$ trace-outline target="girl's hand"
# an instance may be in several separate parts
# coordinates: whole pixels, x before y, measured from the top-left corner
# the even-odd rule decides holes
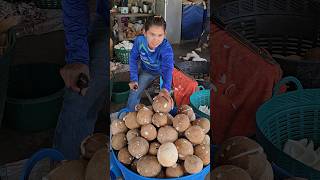
[[[137,82],[131,82],[130,81],[129,86],[131,90],[135,90],[135,92],[138,88],[139,87]]]

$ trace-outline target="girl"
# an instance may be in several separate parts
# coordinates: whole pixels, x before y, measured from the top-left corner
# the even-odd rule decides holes
[[[151,82],[158,77],[161,76],[163,81],[162,89],[159,94],[161,96],[170,96],[169,92],[171,88],[172,78],[172,74],[174,66],[174,57],[172,48],[169,42],[165,37],[166,33],[166,23],[163,17],[159,16],[154,16],[149,18],[148,18],[145,24],[143,35],[137,36],[135,39],[133,47],[130,56],[129,60],[130,72],[130,81],[129,85],[131,90],[129,95],[127,107],[130,111],[135,111],[135,106],[140,103],[141,96],[146,87],[148,87]],[[140,71],[138,70],[138,66],[139,62],[141,67]]]

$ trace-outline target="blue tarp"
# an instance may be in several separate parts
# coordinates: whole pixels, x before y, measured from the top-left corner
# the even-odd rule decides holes
[[[183,5],[182,15],[181,38],[181,39],[186,40],[191,40],[200,38],[203,28],[203,22],[204,16],[205,14],[203,5],[202,4],[200,5]]]

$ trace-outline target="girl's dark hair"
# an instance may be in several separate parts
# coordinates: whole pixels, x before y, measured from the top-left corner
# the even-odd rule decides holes
[[[165,32],[166,28],[166,22],[162,16],[150,16],[152,17],[148,17],[145,23],[144,27],[145,31],[148,31],[150,27],[154,25],[157,26],[162,26]]]

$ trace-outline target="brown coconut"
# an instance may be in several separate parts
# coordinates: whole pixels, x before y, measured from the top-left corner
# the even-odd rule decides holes
[[[312,60],[320,60],[320,49],[318,46],[317,48],[309,49],[311,50],[307,51],[305,55],[305,59]]]
[[[231,164],[239,167],[245,170],[246,170],[253,180],[274,180],[272,168],[269,162],[267,161],[266,156],[264,153],[254,153],[256,154],[252,154],[241,156],[241,157],[230,160],[229,161]]]
[[[147,140],[141,137],[135,137],[129,142],[128,149],[131,155],[136,158],[138,159],[147,154],[149,150],[149,144]]]
[[[155,156],[147,155],[138,160],[137,165],[137,170],[139,174],[145,177],[153,177],[157,176],[160,172],[162,168],[157,159]]]
[[[120,133],[125,133],[129,130],[128,129],[126,126],[124,121],[123,120],[115,119],[117,120],[113,120],[110,126],[112,134],[112,135]]]
[[[178,152],[176,147],[173,143],[169,142],[162,144],[159,148],[157,154],[157,158],[160,164],[164,167],[170,167],[176,165],[176,163],[178,159]]]
[[[163,167],[160,172],[156,177],[157,178],[166,178],[165,171],[164,173]]]
[[[132,138],[140,136],[140,133],[138,129],[132,129],[128,131],[126,135],[127,140],[128,142],[132,140]]]
[[[205,135],[205,137],[202,143],[200,144],[209,145],[210,145],[210,136],[209,135]]]
[[[127,147],[125,147],[121,149],[118,153],[118,160],[122,163],[127,165],[131,164],[134,158],[129,152]]]
[[[152,121],[153,111],[146,107],[144,107],[140,109],[137,114],[137,120],[138,124],[142,125],[146,125],[151,123]]]
[[[157,140],[162,144],[168,142],[175,142],[178,138],[178,133],[173,127],[169,126],[163,126],[165,127],[161,127],[158,131]]]
[[[96,152],[100,149],[106,147],[109,142],[109,138],[105,135],[107,134],[99,133],[95,133],[95,134],[87,136],[82,142],[80,146],[81,154],[81,156],[85,159],[91,159],[91,158],[94,154]]]
[[[156,157],[159,148],[161,144],[157,142],[153,142],[150,144],[149,151],[150,156],[151,155],[155,155]]]
[[[194,154],[202,160],[204,166],[208,165],[209,163],[210,165],[210,145],[206,145],[200,144],[199,146],[198,144],[195,148],[194,152],[195,152]]]
[[[191,142],[184,138],[181,138],[175,141],[175,145],[178,151],[178,155],[180,160],[185,160],[185,157],[189,155],[193,155],[194,151],[194,150],[193,146]]]
[[[210,121],[206,118],[199,118],[192,122],[192,125],[198,125],[202,128],[203,128],[205,134],[207,134],[209,132],[210,128]]]
[[[301,56],[295,55],[290,55],[285,57],[287,58],[285,59],[296,60],[300,60],[303,58]]]
[[[166,169],[165,173],[167,177],[172,178],[182,177],[184,174],[184,170],[183,166],[182,166],[179,164],[178,164],[175,166],[166,168]]]
[[[259,153],[263,153],[263,148],[257,143],[253,140],[243,136],[238,136],[227,139],[224,143],[223,142],[219,150],[218,155],[218,162],[221,164],[229,164],[230,160],[235,159],[235,158],[251,154]]]
[[[202,160],[198,157],[194,155],[190,155],[186,157],[184,163],[184,169],[190,174],[194,174],[200,172],[203,168],[203,164]]]
[[[225,166],[220,166],[214,169],[210,175],[210,179],[217,180],[238,180],[236,179],[243,180],[252,180],[249,174],[244,170],[238,167],[231,165],[223,165]]]
[[[122,119],[125,121],[125,125],[130,129],[135,129],[140,127],[140,124],[138,124],[137,119],[137,112],[130,112]]]
[[[136,172],[137,172],[137,163],[139,159],[134,159],[132,163],[131,162],[131,166],[130,166],[133,171]]]
[[[179,114],[177,115],[176,115],[172,121],[173,123],[173,127],[179,132],[183,132],[189,128],[191,124],[190,125],[190,121],[187,115],[183,114]]]
[[[203,130],[200,126],[196,125],[195,125],[193,126],[192,126],[185,131],[185,135],[190,142],[194,144],[201,144],[203,141],[205,137],[205,134]]]
[[[143,104],[137,104],[135,107],[135,111],[139,111],[140,110],[144,107],[147,107]]]
[[[146,124],[148,125],[143,125],[141,128],[141,129],[140,133],[142,137],[143,137],[149,141],[151,141],[157,138],[157,131],[155,127],[151,124]]]
[[[43,178],[43,180],[67,180],[74,179],[81,180],[85,180],[85,174],[87,163],[87,161],[83,160],[70,160],[72,161],[67,161],[63,162],[57,167],[51,171],[50,172],[48,175]]]
[[[178,114],[184,114],[188,116],[190,121],[194,121],[196,118],[195,114],[192,108],[188,105],[184,105],[180,106],[178,110]]]
[[[116,150],[120,150],[121,149],[127,145],[127,141],[126,136],[124,133],[119,133],[114,135],[113,134],[111,141],[112,148]]]
[[[87,166],[86,171],[85,180],[106,180],[108,179],[107,172],[107,165],[108,161],[107,156],[108,150],[107,148],[103,148],[96,152],[89,162]]]
[[[159,128],[160,127],[164,126],[168,124],[168,115],[165,113],[155,113],[152,118],[152,122],[155,126]]]
[[[172,121],[174,117],[169,113],[167,113],[168,120],[167,118],[168,122],[167,120],[167,125],[171,125],[174,123]]]
[[[159,113],[160,112],[165,113],[169,113],[171,110],[173,106],[172,102],[173,102],[172,98],[169,96],[164,97],[162,96],[156,96],[153,102],[152,106],[155,112]]]

